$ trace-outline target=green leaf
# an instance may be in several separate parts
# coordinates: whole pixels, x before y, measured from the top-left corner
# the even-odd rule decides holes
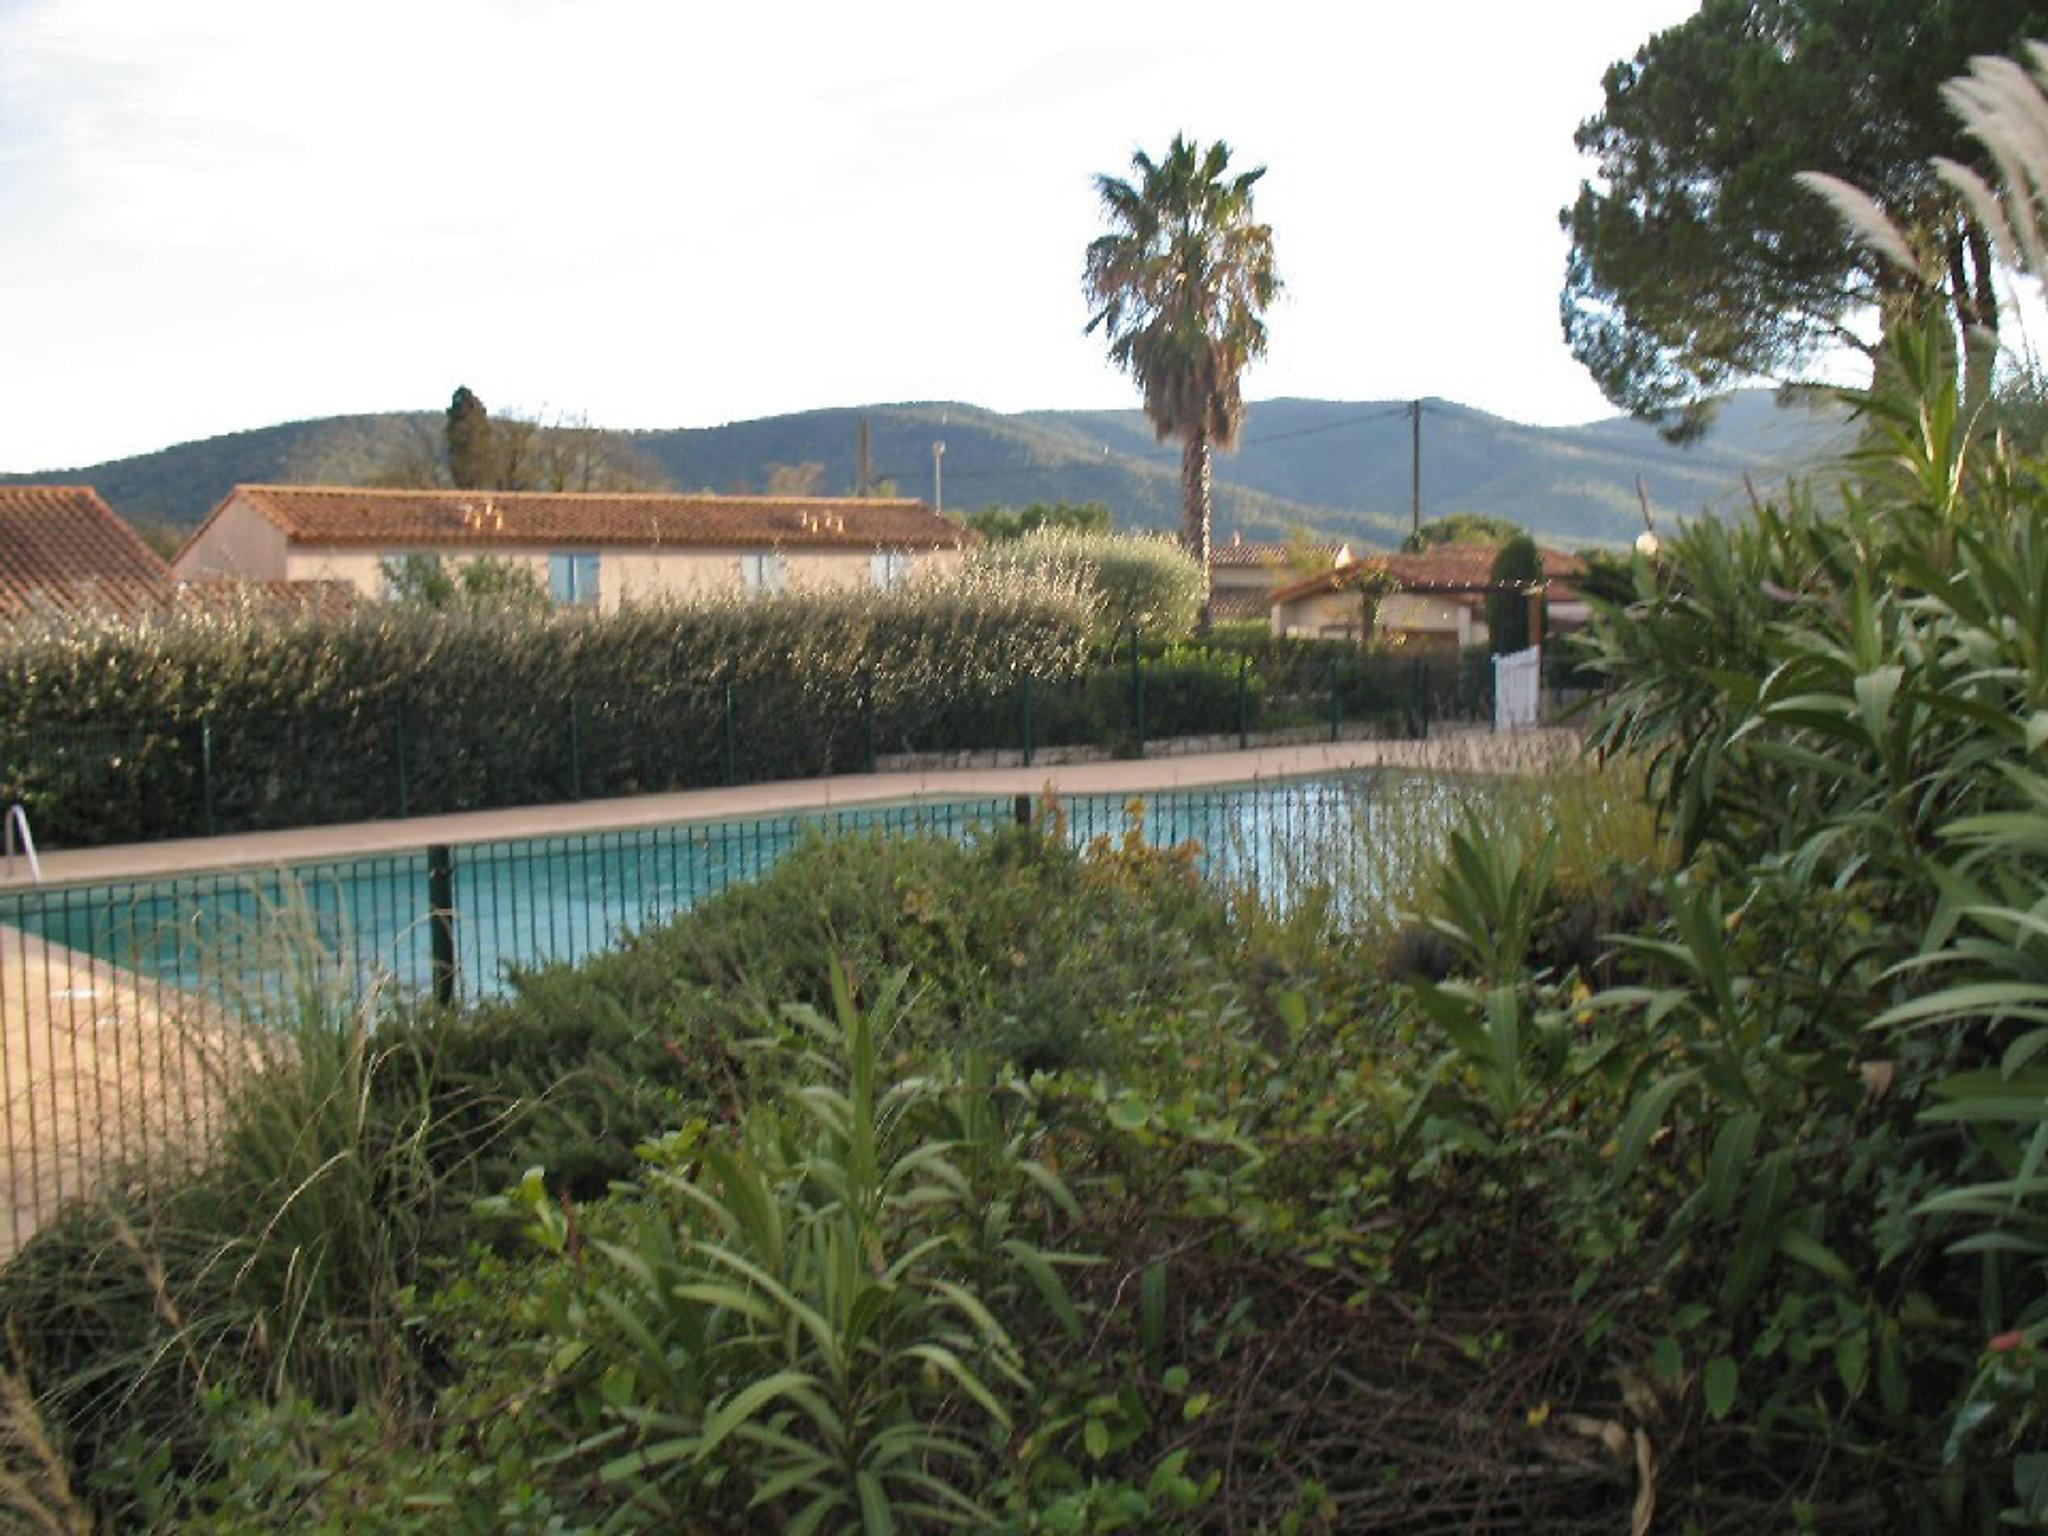
[[[1667,1333],[1658,1337],[1653,1345],[1652,1362],[1656,1374],[1660,1380],[1667,1384],[1675,1382],[1682,1373],[1684,1365],[1682,1346],[1676,1337]]]
[[[1783,1148],[1766,1156],[1758,1164],[1744,1200],[1732,1255],[1720,1292],[1724,1306],[1736,1307],[1748,1298],[1762,1278],[1773,1255],[1778,1251],[1780,1207],[1789,1178],[1790,1151]]]
[[[728,1397],[706,1416],[703,1434],[696,1454],[699,1459],[709,1456],[725,1439],[769,1402],[797,1391],[815,1387],[816,1379],[804,1371],[784,1370],[756,1381]]]
[[[1023,1270],[1042,1300],[1071,1338],[1079,1339],[1082,1331],[1080,1320],[1067,1290],[1045,1255],[1036,1248],[1018,1239],[1004,1239],[999,1246],[1000,1251],[1008,1254]]]
[[[1801,1232],[1789,1230],[1780,1235],[1778,1248],[1785,1255],[1817,1271],[1845,1288],[1856,1288],[1856,1278],[1845,1263],[1823,1244]]]
[[[1708,1206],[1717,1219],[1724,1219],[1732,1213],[1761,1127],[1761,1115],[1753,1110],[1730,1117],[1717,1136],[1707,1164],[1705,1187]]]
[[[879,1478],[870,1471],[864,1469],[856,1473],[856,1484],[862,1515],[864,1536],[894,1536],[896,1525],[888,1497]]]
[[[1140,1291],[1140,1339],[1141,1349],[1146,1361],[1156,1367],[1164,1348],[1168,1319],[1168,1272],[1164,1263],[1156,1262],[1147,1266],[1142,1275]]]
[[[1084,1424],[1083,1439],[1084,1447],[1091,1458],[1098,1461],[1107,1456],[1110,1448],[1110,1435],[1106,1424],[1098,1418],[1089,1418]]]
[[[1878,1344],[1878,1382],[1880,1398],[1887,1412],[1902,1417],[1911,1409],[1910,1383],[1896,1325],[1887,1321],[1881,1327]]]
[[[1699,1077],[1698,1069],[1686,1069],[1665,1078],[1637,1096],[1617,1134],[1617,1151],[1613,1170],[1618,1178],[1626,1178],[1633,1172],[1673,1100]]]
[[[1738,1384],[1738,1369],[1735,1360],[1723,1355],[1711,1358],[1703,1368],[1702,1381],[1705,1403],[1710,1416],[1718,1421],[1726,1418],[1734,1403]]]
[[[644,1470],[695,1456],[701,1444],[697,1437],[687,1436],[659,1442],[624,1456],[607,1461],[600,1469],[600,1479],[606,1482],[618,1481],[635,1475]]]
[[[1860,1329],[1843,1336],[1837,1343],[1835,1353],[1837,1371],[1845,1389],[1852,1398],[1860,1395],[1867,1378],[1868,1354],[1868,1337],[1866,1332]]]
[[[934,1343],[921,1343],[910,1347],[905,1353],[910,1358],[924,1360],[951,1378],[995,1420],[1006,1427],[1011,1423],[1008,1413],[990,1391],[954,1352]]]

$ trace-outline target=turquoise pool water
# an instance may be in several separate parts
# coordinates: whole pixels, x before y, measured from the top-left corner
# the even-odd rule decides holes
[[[428,856],[422,852],[248,872],[81,888],[40,889],[0,896],[0,925],[121,967],[166,987],[195,990],[258,1008],[291,986],[308,953],[355,986],[429,987],[435,975]],[[814,831],[925,832],[960,838],[1016,818],[1014,800],[933,802],[454,847],[452,854],[453,957],[458,991],[473,998],[501,991],[512,970],[580,958],[735,885],[758,878]],[[1197,842],[1203,869],[1214,878],[1256,882],[1267,896],[1284,902],[1303,880],[1330,876],[1332,857],[1363,855],[1379,817],[1398,814],[1428,787],[1414,776],[1376,773],[1147,794],[1140,799],[1143,835],[1158,846]],[[1068,837],[1078,844],[1127,831],[1133,803],[1125,796],[1060,797]]]

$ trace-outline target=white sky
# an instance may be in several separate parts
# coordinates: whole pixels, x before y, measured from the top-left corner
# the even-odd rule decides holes
[[[703,425],[818,406],[951,398],[1002,409],[1133,406],[1136,394],[1083,331],[1080,256],[1100,225],[1091,181],[1182,130],[1270,168],[1257,194],[1288,286],[1271,318],[1271,356],[1246,378],[1251,397],[1447,397],[1530,422],[1563,423],[1612,414],[1561,342],[1557,310],[1565,243],[1555,221],[1584,173],[1571,134],[1599,104],[1603,68],[1694,9],[1693,0],[1442,0],[1433,4],[1040,4],[712,5],[636,0],[0,0],[0,469],[67,467],[275,421],[355,411],[438,407],[465,381],[494,408],[581,412],[612,427]]]

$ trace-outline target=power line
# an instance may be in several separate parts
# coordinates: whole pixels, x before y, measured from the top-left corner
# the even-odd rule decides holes
[[[1347,418],[1281,433],[1251,439],[1239,445],[1240,450],[1338,430],[1398,416],[1408,416],[1414,407],[1410,404],[1404,404],[1384,408],[1360,416]]]

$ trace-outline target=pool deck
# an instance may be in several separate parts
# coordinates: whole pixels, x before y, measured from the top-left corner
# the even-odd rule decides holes
[[[1131,794],[1270,780],[1378,767],[1471,772],[1520,772],[1553,763],[1577,748],[1576,732],[1548,729],[1497,736],[1482,730],[1447,732],[1427,740],[1358,740],[1218,753],[1027,767],[988,767],[881,772],[670,793],[44,853],[41,862],[46,883],[97,882],[282,865],[410,851],[435,843],[474,843],[758,817],[864,805],[1054,793],[1065,795]],[[17,864],[14,878],[0,878],[0,889],[26,887],[29,876]]]

